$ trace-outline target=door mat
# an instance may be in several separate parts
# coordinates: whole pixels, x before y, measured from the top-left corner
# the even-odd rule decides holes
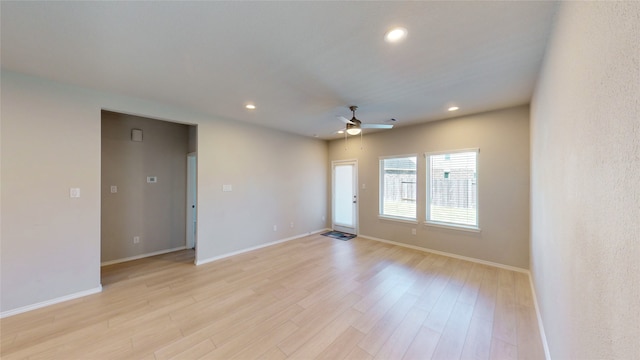
[[[329,231],[327,232],[321,234],[321,235],[333,238],[340,240],[347,241],[355,237],[357,235],[345,233],[337,231]]]

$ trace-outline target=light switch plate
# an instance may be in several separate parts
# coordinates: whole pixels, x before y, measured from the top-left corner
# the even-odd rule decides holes
[[[232,190],[232,185],[228,184],[224,184],[223,187],[223,192],[231,192]]]
[[[80,198],[80,188],[70,188],[70,198]]]
[[[117,190],[117,186],[113,185],[110,188],[110,192],[113,193],[117,193],[118,189]]]
[[[157,183],[157,176],[148,176],[147,179],[147,183]]]

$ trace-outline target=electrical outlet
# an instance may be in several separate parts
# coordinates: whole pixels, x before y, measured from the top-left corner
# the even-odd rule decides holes
[[[117,193],[118,191],[118,190],[117,186],[113,185],[110,188],[110,192],[113,193]]]
[[[411,229],[411,231],[412,235],[416,235],[416,233],[417,233],[415,228]]]
[[[327,220],[326,219],[325,216],[322,216],[322,220],[323,222]]]
[[[294,222],[291,222],[290,224],[290,228],[294,228]]]
[[[140,241],[140,237],[138,236],[134,236],[133,238],[133,242],[134,244],[138,244]]]
[[[273,225],[273,230],[274,232],[277,231],[277,225]]]

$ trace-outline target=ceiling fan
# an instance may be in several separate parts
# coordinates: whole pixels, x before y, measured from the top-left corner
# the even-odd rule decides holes
[[[337,118],[345,123],[346,125],[345,129],[338,131],[339,134],[343,131],[350,135],[357,135],[361,133],[362,129],[390,129],[394,126],[391,124],[362,124],[360,120],[355,117],[355,112],[358,107],[356,106],[350,106],[349,108],[352,112],[352,117],[350,120],[343,116],[338,116]]]

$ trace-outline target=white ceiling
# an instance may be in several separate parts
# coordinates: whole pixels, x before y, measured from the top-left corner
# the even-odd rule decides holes
[[[1,63],[3,68],[97,89],[110,91],[188,108],[217,117],[243,121],[304,135],[328,139],[344,125],[336,119],[336,115],[350,116],[348,105],[359,105],[357,117],[365,123],[382,123],[396,117],[396,127],[528,103],[532,95],[557,3],[548,2],[241,2],[19,2],[1,1]],[[403,43],[390,44],[383,41],[384,32],[397,24],[408,29],[408,36]],[[454,114],[445,110],[452,103],[462,108]],[[250,112],[243,107],[248,102],[254,102],[258,109]]]

